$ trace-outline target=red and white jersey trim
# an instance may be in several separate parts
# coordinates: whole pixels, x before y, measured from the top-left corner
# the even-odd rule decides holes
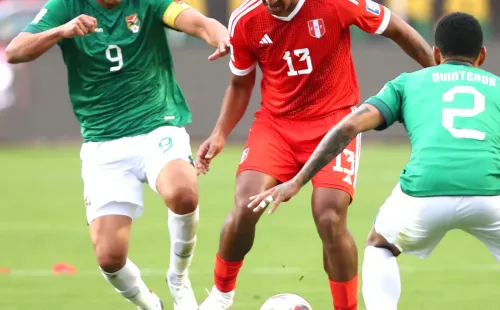
[[[250,12],[258,7],[262,4],[262,0],[247,0],[241,4],[231,15],[229,20],[228,29],[231,37],[235,36],[234,35],[235,29],[238,22],[241,18]]]
[[[383,6],[384,12],[384,14],[382,22],[379,27],[376,31],[375,34],[379,35],[385,32],[385,31],[389,25],[391,18],[391,11],[387,7]]]
[[[256,67],[256,64],[258,63],[255,63],[250,67],[246,69],[242,70],[236,68],[230,60],[229,65],[230,69],[233,74],[239,76],[245,76],[252,72]]]
[[[306,0],[299,0],[295,8],[288,16],[284,17],[277,16],[273,15],[273,17],[283,21],[291,21],[297,14],[300,10],[304,4]]]

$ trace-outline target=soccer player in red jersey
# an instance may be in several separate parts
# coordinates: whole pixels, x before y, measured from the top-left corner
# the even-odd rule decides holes
[[[234,208],[227,217],[221,234],[219,251],[216,256],[214,277],[215,285],[208,299],[199,308],[203,310],[227,310],[233,302],[236,279],[246,254],[250,251],[254,240],[255,228],[264,208],[260,208],[255,212],[247,207],[250,197],[291,179],[302,167],[326,133],[354,109],[360,98],[357,79],[351,54],[349,26],[354,25],[369,33],[380,34],[393,40],[408,54],[424,67],[435,65],[431,48],[417,32],[383,6],[368,0],[246,0],[233,13],[229,21],[232,49],[230,65],[232,76],[223,101],[220,117],[210,138],[202,144],[197,155],[197,167],[202,174],[208,171],[210,162],[223,148],[226,138],[242,117],[248,105],[256,79],[256,64],[260,66],[262,72],[261,91],[261,109],[256,113],[237,173]],[[312,179],[314,190],[312,200],[313,216],[322,241],[325,271],[328,275],[335,309],[344,310],[357,309],[358,267],[356,245],[346,226],[347,209],[353,199],[360,148],[360,137],[356,137],[343,152]]]

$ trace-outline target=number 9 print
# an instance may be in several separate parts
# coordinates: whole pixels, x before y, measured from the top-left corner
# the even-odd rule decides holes
[[[163,153],[165,153],[171,149],[173,145],[173,142],[171,137],[166,137],[162,139],[161,139],[158,145],[160,149],[161,149]]]

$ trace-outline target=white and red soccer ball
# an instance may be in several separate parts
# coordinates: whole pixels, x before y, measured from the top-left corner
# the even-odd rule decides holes
[[[297,295],[293,294],[278,294],[268,299],[260,309],[261,310],[312,310],[312,307],[301,297]]]

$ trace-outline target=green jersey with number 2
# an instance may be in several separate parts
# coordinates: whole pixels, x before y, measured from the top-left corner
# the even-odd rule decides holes
[[[191,113],[175,78],[172,58],[165,33],[163,18],[165,12],[174,0],[124,0],[112,9],[105,8],[93,0],[49,0],[35,19],[25,28],[25,32],[38,33],[60,26],[83,14],[97,18],[97,27],[93,33],[80,38],[66,39],[59,42],[67,68],[70,97],[76,117],[80,124],[84,141],[104,141],[148,133],[157,128],[165,125],[182,126],[191,122]]]
[[[500,93],[498,77],[481,69],[470,66],[464,63],[448,63],[414,72],[402,74],[394,80],[386,84],[379,94],[367,100],[367,103],[374,105],[384,117],[387,123],[378,130],[384,129],[397,121],[402,122],[407,130],[411,146],[411,157],[400,176],[400,185],[403,192],[413,197],[444,196],[489,196],[500,195]]]

